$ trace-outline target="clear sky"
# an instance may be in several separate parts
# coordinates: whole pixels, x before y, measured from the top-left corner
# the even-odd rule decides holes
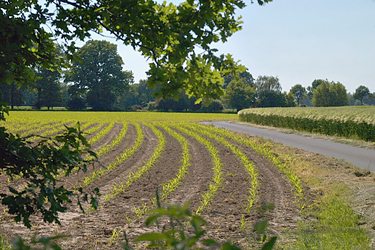
[[[249,5],[237,13],[242,16],[243,24],[243,30],[236,33],[224,44],[217,44],[220,53],[225,54],[229,53],[247,67],[250,73],[256,78],[260,75],[267,75],[278,76],[284,92],[289,91],[292,86],[299,84],[305,87],[310,86],[314,79],[327,79],[331,81],[339,81],[346,87],[347,91],[353,93],[360,84],[369,88],[371,92],[375,92],[375,0],[276,0],[263,6],[256,4],[250,4],[250,0],[246,0]],[[130,47],[126,47],[116,40],[108,40],[118,44],[118,50],[125,63],[125,69],[133,71],[136,82],[147,77],[145,73],[148,69],[148,64],[144,58]],[[103,39],[95,35],[93,39]]]

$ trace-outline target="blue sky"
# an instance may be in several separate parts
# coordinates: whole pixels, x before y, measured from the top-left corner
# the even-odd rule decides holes
[[[375,92],[375,0],[275,0],[267,5],[261,6],[254,4],[250,4],[250,0],[246,0],[249,5],[237,13],[242,16],[243,24],[243,30],[236,33],[224,44],[217,44],[220,53],[231,54],[244,65],[255,78],[261,75],[267,75],[278,76],[284,92],[288,90],[297,83],[305,87],[310,86],[314,79],[327,79],[331,81],[339,81],[346,87],[347,91],[353,93],[360,84],[369,88],[371,92]],[[118,44],[118,50],[125,63],[125,69],[133,71],[136,82],[147,77],[145,73],[149,68],[145,58],[131,48],[113,40],[108,40]],[[94,39],[103,39],[97,36],[93,36]]]

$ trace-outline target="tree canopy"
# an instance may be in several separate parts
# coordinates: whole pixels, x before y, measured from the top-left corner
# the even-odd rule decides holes
[[[101,33],[105,29],[114,37],[137,50],[144,56],[150,59],[149,85],[156,88],[160,83],[159,96],[168,96],[178,95],[178,90],[182,88],[186,89],[188,95],[196,96],[201,100],[206,97],[219,97],[223,92],[221,86],[223,82],[221,75],[227,75],[234,71],[243,70],[230,55],[216,55],[217,50],[211,44],[220,41],[224,42],[235,32],[241,29],[241,20],[234,15],[236,10],[245,7],[245,2],[241,0],[202,0],[198,1],[188,0],[177,5],[165,2],[161,3],[151,0],[112,1],[108,0],[99,1],[73,0],[36,0],[14,1],[7,0],[0,3],[1,40],[0,45],[0,78],[3,83],[10,83],[14,81],[24,81],[32,77],[33,73],[29,68],[38,65],[42,65],[47,68],[52,67],[56,64],[53,51],[54,47],[52,39],[59,38],[68,52],[67,58],[72,60],[75,47],[74,39],[84,40],[90,36],[91,32]],[[257,0],[260,5],[272,0]],[[203,51],[196,52],[196,47]]]
[[[290,91],[293,95],[298,106],[300,105],[300,104],[304,99],[307,93],[306,89],[300,84],[297,84],[293,86]]]
[[[363,100],[364,98],[369,96],[370,94],[370,92],[368,88],[362,85],[358,87],[355,92],[353,96],[353,98],[360,101],[361,103],[362,106],[363,104]]]
[[[237,79],[233,79],[228,85],[226,89],[226,94],[224,97],[224,99],[230,107],[234,108],[238,111],[245,108],[254,107],[255,105],[255,95],[256,93],[255,88],[252,87],[250,83],[246,82],[246,78],[239,77],[241,78]]]
[[[349,105],[349,96],[345,88],[341,83],[337,82],[330,82],[326,80],[319,84],[319,86],[314,90],[313,95],[312,102],[314,106],[318,107],[339,106],[344,106]]]
[[[34,85],[36,90],[37,95],[37,99],[33,106],[39,109],[44,106],[48,108],[48,109],[52,107],[57,106],[61,103],[61,88],[59,80],[60,74],[57,70],[53,71],[48,69],[40,69],[36,74],[37,78]]]
[[[285,95],[283,95],[281,86],[278,77],[270,76],[260,76],[256,79],[255,83],[257,95],[257,102],[259,107],[282,107],[286,105]]]
[[[77,54],[80,59],[73,62],[73,64],[70,70],[66,72],[66,81],[73,84],[72,91],[71,90],[73,97],[79,94],[85,97],[88,104],[94,110],[111,110],[115,102],[117,97],[124,93],[130,84],[133,83],[133,76],[131,72],[122,70],[123,61],[121,57],[117,52],[117,45],[104,41],[90,40],[83,47],[79,49]]]

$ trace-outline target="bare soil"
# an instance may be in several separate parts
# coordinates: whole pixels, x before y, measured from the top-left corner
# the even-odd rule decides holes
[[[59,243],[65,249],[121,249],[117,242],[122,240],[122,232],[126,232],[130,240],[149,230],[142,224],[146,217],[138,218],[134,211],[145,206],[150,207],[156,190],[162,191],[162,185],[175,177],[181,164],[182,154],[182,148],[178,141],[160,128],[167,141],[164,151],[153,167],[123,193],[106,203],[101,197],[99,210],[83,214],[74,203],[68,205],[69,209],[66,213],[61,214],[61,225],[42,223],[38,216],[32,216],[33,226],[30,231],[19,223],[15,223],[5,212],[0,215],[1,223],[1,232],[10,238],[19,235],[28,238],[34,234],[51,236],[58,234],[70,235]],[[223,164],[223,173],[224,181],[209,207],[204,210],[201,215],[208,222],[207,231],[207,236],[220,241],[231,240],[235,242],[240,246],[246,248],[253,246],[254,240],[253,226],[257,221],[268,219],[269,223],[268,231],[269,235],[281,235],[284,230],[296,228],[299,217],[299,210],[290,184],[272,163],[251,149],[241,145],[237,145],[255,164],[259,175],[260,185],[258,199],[251,214],[244,211],[252,180],[241,162],[233,152],[221,144],[211,140],[219,152],[219,156]],[[208,190],[208,186],[212,181],[214,164],[211,156],[207,149],[195,139],[180,132],[188,140],[191,157],[191,165],[186,176],[180,186],[162,203],[173,204],[183,204],[189,201],[189,207],[193,212],[199,206],[202,199],[202,194]],[[134,171],[149,160],[158,144],[157,138],[150,128],[142,125],[145,138],[138,151],[113,171],[90,184],[85,190],[89,192],[98,187],[103,197],[111,192],[112,186],[116,183],[125,181],[130,171]],[[73,187],[96,169],[107,166],[119,155],[134,144],[136,139],[136,131],[134,125],[129,125],[128,133],[120,144],[98,160],[102,165],[96,164],[85,173],[80,172],[61,180],[62,184]],[[116,124],[112,130],[92,147],[96,150],[112,141],[122,128],[122,124]],[[274,210],[263,211],[265,204],[274,204]],[[2,188],[7,185],[4,179],[0,179]],[[120,238],[114,237],[120,231]]]

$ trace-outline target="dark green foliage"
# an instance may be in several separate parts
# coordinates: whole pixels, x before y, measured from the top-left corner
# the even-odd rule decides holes
[[[292,93],[297,103],[297,105],[298,107],[305,98],[307,94],[307,92],[305,88],[300,84],[297,84],[291,88],[290,93]]]
[[[282,107],[286,106],[286,102],[285,95],[282,94],[281,90],[282,90],[278,77],[268,76],[259,76],[256,81],[255,83],[257,96],[257,106],[260,107]]]
[[[226,89],[226,93],[224,97],[223,98],[229,107],[234,108],[238,111],[245,108],[254,107],[256,99],[255,100],[256,95],[255,88],[251,85],[253,85],[251,81],[249,82],[247,78],[244,78],[240,77],[237,79],[233,79],[228,85]]]
[[[312,99],[313,97],[314,90],[321,84],[329,80],[325,79],[327,80],[320,79],[316,79],[312,82],[312,86],[307,87],[307,94],[309,99]]]
[[[118,110],[131,110],[133,105],[138,105],[142,107],[146,107],[147,106],[149,102],[155,101],[155,97],[153,97],[153,95],[156,91],[149,88],[148,89],[148,84],[146,80],[139,80],[141,81],[137,84],[131,84],[128,89],[125,93],[118,97],[116,103],[114,104],[114,108]]]
[[[8,103],[11,107],[13,110],[14,106],[18,106],[23,104],[23,92],[24,88],[18,84],[13,82],[14,83],[8,84],[0,85],[0,101]]]
[[[315,107],[319,107],[340,106],[344,106],[349,105],[349,96],[347,93],[345,88],[341,83],[337,82],[330,82],[326,80],[326,81],[322,82],[314,91],[313,95],[312,102]]]
[[[23,104],[27,106],[31,106],[36,102],[37,98],[37,94],[36,94],[34,89],[30,87],[31,88],[26,88],[26,89],[22,91],[22,95],[24,100],[24,102]]]
[[[58,217],[58,213],[66,210],[65,202],[71,202],[70,197],[74,193],[62,186],[57,186],[57,176],[61,173],[68,175],[75,167],[85,172],[88,163],[81,156],[87,152],[95,157],[95,153],[89,150],[89,146],[78,124],[77,128],[67,127],[64,134],[50,138],[43,138],[36,144],[27,141],[27,138],[22,138],[6,132],[4,127],[0,127],[0,150],[1,154],[0,161],[1,171],[8,175],[10,179],[21,177],[24,183],[24,187],[15,189],[9,186],[9,193],[0,193],[0,197],[1,203],[7,207],[9,213],[13,215],[16,221],[22,221],[27,227],[31,227],[29,217],[33,214],[40,212],[45,222],[55,222],[59,223]]]
[[[252,75],[246,69],[246,71],[239,73],[237,77],[234,77],[233,74],[226,76],[224,76],[224,81],[223,88],[226,89],[229,84],[232,80],[238,80],[240,77],[244,83],[251,86],[252,87],[254,87],[254,79]]]
[[[194,98],[190,98],[186,95],[185,91],[180,91],[180,95],[177,97],[178,99],[173,98],[159,99],[155,101],[155,107],[157,110],[164,111],[173,111],[177,112],[188,111],[198,111],[202,106],[201,104],[197,104],[195,103],[196,99]]]
[[[180,98],[179,100],[171,99],[172,98],[169,98],[165,99],[161,99],[156,102],[157,104],[156,108],[159,110],[164,111],[172,111],[179,112],[186,111],[188,107],[184,99]]]
[[[284,95],[280,92],[269,90],[265,90],[259,93],[258,94],[258,102],[257,100],[258,107],[285,107],[286,105],[285,95]]]
[[[85,101],[84,99],[77,96],[73,96],[67,103],[67,107],[69,110],[76,111],[84,110],[85,108]]]
[[[57,70],[51,71],[53,70],[43,69],[36,73],[37,79],[34,85],[36,90],[37,95],[37,99],[33,106],[38,109],[42,107],[46,107],[49,109],[52,107],[60,105],[62,100],[61,91],[61,86],[59,82],[60,74]]]
[[[223,103],[219,100],[213,100],[208,106],[204,106],[200,109],[204,112],[209,113],[215,113],[222,112],[224,109]]]
[[[117,46],[106,41],[97,41],[93,40],[86,43],[77,53],[81,60],[73,62],[71,69],[66,74],[66,82],[73,83],[72,90],[73,96],[84,95],[87,103],[94,110],[112,110],[114,104],[118,96],[124,93],[128,87],[129,84],[133,82],[133,76],[131,72],[122,70],[123,60],[117,52]]]
[[[363,102],[364,98],[369,96],[370,94],[370,92],[368,88],[364,86],[362,86],[362,85],[358,87],[355,92],[353,96],[353,98],[360,101],[361,103],[362,106],[363,104]]]
[[[296,99],[293,93],[291,92],[288,93],[284,92],[283,93],[285,101],[285,107],[295,107],[296,105],[295,99]]]

